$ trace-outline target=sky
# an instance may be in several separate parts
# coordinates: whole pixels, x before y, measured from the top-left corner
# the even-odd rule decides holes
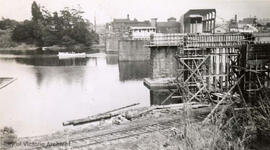
[[[174,17],[179,20],[181,16],[190,9],[216,8],[217,12],[217,21],[223,22],[223,19],[228,20],[235,17],[233,16],[237,14],[239,19],[246,17],[270,18],[270,0],[36,0],[37,3],[52,12],[61,10],[65,7],[76,8],[81,8],[85,12],[83,16],[92,22],[94,22],[95,16],[97,24],[103,24],[112,21],[113,18],[126,18],[128,13],[131,19],[136,18],[141,21],[145,20],[149,20],[151,18],[158,18],[158,21],[166,21],[166,19],[170,17]],[[0,0],[0,17],[3,17],[17,20],[22,21],[26,19],[31,19],[31,5],[34,0]]]

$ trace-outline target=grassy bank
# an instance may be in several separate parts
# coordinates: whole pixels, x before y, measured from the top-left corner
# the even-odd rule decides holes
[[[36,50],[37,48],[36,46],[32,45],[25,44],[23,43],[19,43],[12,41],[11,37],[12,33],[12,31],[10,30],[0,30],[0,50]]]
[[[0,40],[1,38],[0,43],[0,48],[3,48],[16,47],[20,44],[17,43],[12,41],[11,36],[11,30],[0,30]]]
[[[19,54],[17,55],[23,54],[27,54],[25,55],[32,54],[57,54],[59,50],[64,52],[67,51],[76,51],[81,52],[81,51],[89,53],[94,53],[99,52],[99,50],[94,48],[95,47],[88,47],[84,46],[81,44],[77,44],[67,47],[59,46],[53,45],[55,46],[44,47],[45,51],[42,51],[41,48],[34,45],[22,43],[13,42],[11,38],[12,32],[11,30],[0,30],[0,53],[3,54]]]

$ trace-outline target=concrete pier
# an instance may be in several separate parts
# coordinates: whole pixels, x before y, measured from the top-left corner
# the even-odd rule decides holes
[[[113,37],[108,37],[110,38],[106,39],[106,53],[118,53],[119,49],[119,42],[120,38],[116,36],[111,36]]]
[[[175,58],[177,50],[177,48],[176,46],[172,47],[163,46],[161,47],[152,47],[151,50],[151,56],[152,76],[153,79],[158,78],[172,77],[176,77],[178,66],[177,61]]]
[[[151,53],[150,57],[151,67],[151,78],[147,78],[144,80],[144,84],[150,91],[150,101],[151,105],[160,105],[164,99],[166,99],[170,93],[169,89],[176,89],[176,86],[171,83],[170,81],[174,80],[176,77],[178,68],[179,68],[177,60],[175,58],[177,51],[177,47],[175,46],[170,47],[166,46],[163,46],[159,47],[151,47]],[[179,99],[175,99],[177,100],[171,100],[163,104],[166,104],[179,103]]]
[[[150,48],[145,46],[147,43],[147,41],[141,40],[120,40],[119,43],[119,61],[145,61],[150,60]]]

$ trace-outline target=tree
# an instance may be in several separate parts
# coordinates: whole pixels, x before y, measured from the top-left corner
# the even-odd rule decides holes
[[[14,20],[4,18],[3,17],[1,21],[0,19],[0,29],[2,30],[13,29],[17,26],[15,25],[18,25],[18,22]]]
[[[1,148],[3,145],[1,145],[1,144],[8,145],[12,145],[16,143],[17,139],[17,135],[15,133],[14,129],[11,127],[4,127],[4,128],[0,130],[0,136],[2,139],[0,140],[3,140],[3,143],[0,143],[0,144]]]
[[[32,3],[32,10],[31,8],[32,16],[32,20],[37,23],[39,21],[43,20],[43,16],[41,11],[40,8],[35,1]]]
[[[55,32],[54,32],[49,29],[51,28],[45,27],[42,32],[42,38],[43,46],[46,46],[57,45],[61,39],[58,38]]]
[[[62,37],[64,38],[61,39],[61,44],[67,47],[71,47],[70,46],[75,44],[77,42],[69,36],[67,35],[66,35]]]
[[[98,35],[94,31],[90,31],[89,28],[90,23],[82,17],[83,11],[75,9],[71,9],[67,7],[59,12],[55,12],[51,13],[43,7],[38,6],[35,0],[32,4],[32,21],[25,21],[23,24],[17,25],[13,32],[12,37],[13,40],[19,42],[26,42],[30,44],[34,44],[40,46],[65,45],[63,46],[80,45],[89,46],[93,43],[98,42]]]
[[[34,26],[32,22],[27,20],[25,21],[21,24],[17,25],[15,29],[14,29],[12,33],[12,38],[11,36],[12,40],[13,40],[17,42],[24,42],[30,44],[32,44],[34,41],[33,33],[34,27],[32,26]]]

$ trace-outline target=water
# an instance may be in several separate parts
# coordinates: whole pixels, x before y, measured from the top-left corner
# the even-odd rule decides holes
[[[81,118],[110,110],[116,108],[139,102],[141,106],[150,106],[150,101],[149,90],[143,86],[143,78],[150,76],[149,69],[150,65],[149,62],[122,62],[118,63],[118,58],[116,55],[94,54],[90,57],[84,58],[68,59],[60,60],[57,56],[47,55],[40,56],[22,55],[6,55],[0,54],[0,77],[17,77],[16,81],[0,91],[0,127],[7,126],[12,126],[17,132],[18,136],[32,136],[46,134],[63,129],[62,122],[73,119]]]

